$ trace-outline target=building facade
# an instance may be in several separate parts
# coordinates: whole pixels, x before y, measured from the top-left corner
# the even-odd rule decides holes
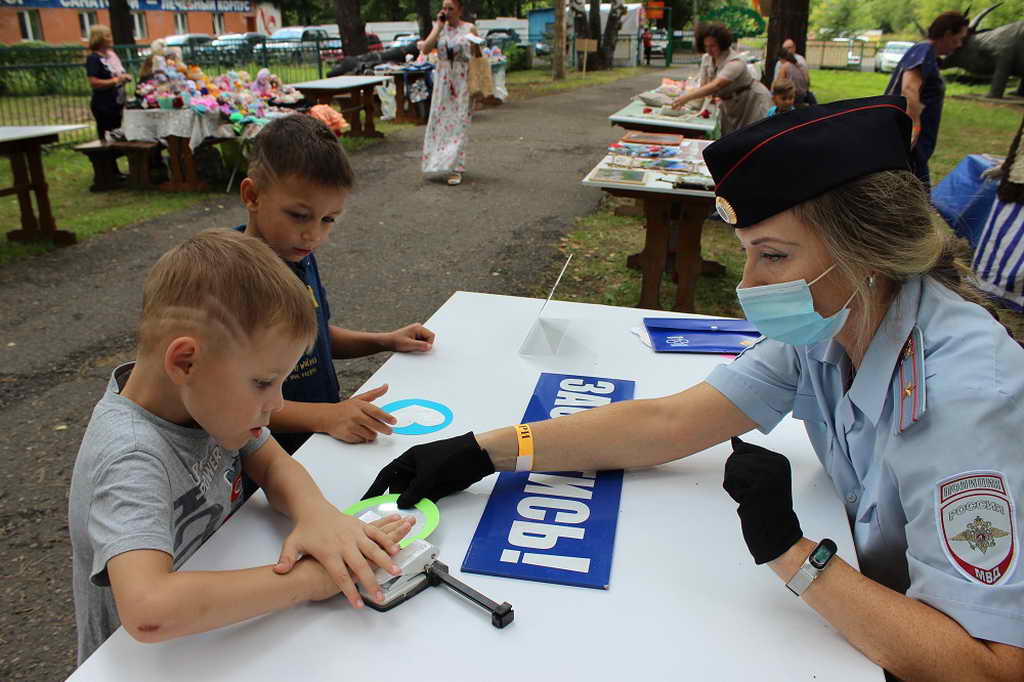
[[[281,26],[281,12],[269,3],[257,3],[252,0],[128,0],[133,20],[135,42],[142,44],[173,34],[190,33],[204,33],[215,37],[222,34],[257,31],[269,34]],[[76,44],[87,45],[89,30],[95,24],[110,25],[107,0],[0,0],[0,44],[15,44],[31,40],[57,44]]]

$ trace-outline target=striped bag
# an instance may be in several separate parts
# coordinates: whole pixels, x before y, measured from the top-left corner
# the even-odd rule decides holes
[[[1024,203],[1004,202],[996,199],[990,214],[983,228],[972,265],[981,289],[1002,299],[1013,309],[1024,312]]]

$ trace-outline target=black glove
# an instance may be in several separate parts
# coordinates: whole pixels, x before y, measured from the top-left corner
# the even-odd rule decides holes
[[[388,488],[393,493],[399,493],[398,506],[403,509],[411,508],[424,497],[434,501],[465,488],[495,471],[489,455],[477,444],[473,431],[460,436],[415,446],[409,449],[382,469],[363,497],[365,499],[383,494]]]
[[[734,437],[732,441],[734,452],[726,461],[723,487],[739,505],[737,512],[740,518],[743,536],[756,564],[762,564],[778,558],[802,538],[803,534],[797,517],[793,509],[791,471],[790,462],[783,455],[743,441]]]

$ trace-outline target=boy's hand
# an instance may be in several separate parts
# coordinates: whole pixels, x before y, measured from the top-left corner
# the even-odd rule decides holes
[[[373,575],[374,566],[379,566],[393,575],[400,575],[400,570],[390,557],[399,551],[399,547],[382,528],[364,523],[358,519],[341,513],[332,505],[324,503],[301,515],[291,533],[286,539],[278,562],[274,567],[275,573],[284,574],[292,570],[303,555],[311,555],[329,575],[335,586],[329,595],[323,585],[314,590],[315,598],[325,599],[340,590],[355,608],[362,608],[364,604],[353,581],[357,580],[378,602],[384,597]],[[383,518],[386,526],[393,522]],[[397,532],[398,527],[392,529],[392,533]]]
[[[397,543],[405,537],[412,528],[416,521],[415,517],[411,516],[403,516],[399,514],[394,514],[387,517],[370,522],[368,525],[375,527],[385,533],[392,542]]]
[[[420,323],[414,323],[389,333],[387,337],[387,344],[390,349],[397,352],[425,352],[431,349],[436,335]]]
[[[388,391],[388,384],[354,396],[340,403],[324,405],[327,415],[321,431],[347,443],[374,442],[378,433],[391,434],[393,429],[388,425],[398,423],[396,418],[371,403]]]

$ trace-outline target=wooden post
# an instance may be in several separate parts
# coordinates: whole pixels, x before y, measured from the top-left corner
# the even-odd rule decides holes
[[[554,29],[552,53],[553,80],[565,80],[565,44],[566,39],[565,22],[565,0],[555,0],[554,7]]]

